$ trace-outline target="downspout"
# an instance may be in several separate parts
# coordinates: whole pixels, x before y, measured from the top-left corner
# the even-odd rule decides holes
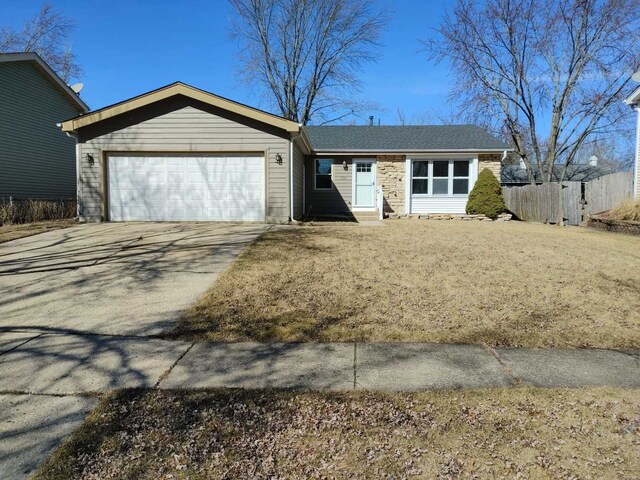
[[[76,158],[76,216],[79,222],[80,218],[80,209],[81,187],[81,178],[80,163],[81,165],[80,156],[80,145],[78,142],[78,135],[74,132],[65,132],[68,138],[73,138],[76,142],[75,146]],[[59,122],[55,125],[59,128],[62,126]]]
[[[291,135],[290,141],[289,164],[289,186],[290,216],[289,221],[293,223],[294,217],[294,141],[302,136],[299,132],[297,135]],[[303,178],[303,189],[304,187],[304,176]]]
[[[498,177],[497,179],[501,186],[502,188],[502,168],[505,161],[508,155],[508,154],[507,150],[504,150],[501,158],[499,171],[498,173]]]
[[[289,171],[289,178],[290,182],[289,189],[290,190],[289,194],[290,200],[290,216],[289,221],[293,223],[294,215],[294,196],[293,191],[294,181],[293,177],[294,159],[293,157],[294,153],[294,147],[293,145],[294,139],[293,135],[290,140],[290,149],[289,158],[290,162]]]

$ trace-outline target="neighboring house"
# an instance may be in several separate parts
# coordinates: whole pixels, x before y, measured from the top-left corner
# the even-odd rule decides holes
[[[80,219],[91,221],[109,220],[206,221],[253,221],[279,223],[312,215],[376,212],[376,190],[381,187],[386,213],[464,213],[468,195],[481,169],[489,168],[499,176],[501,159],[510,148],[480,128],[467,125],[458,126],[368,127],[343,126],[303,127],[294,122],[226,99],[181,83],[176,83],[134,98],[63,122],[60,128],[78,138],[79,189]]]
[[[635,89],[635,90],[625,101],[625,103],[633,108],[637,112],[636,129],[636,147],[635,151],[634,178],[634,189],[636,198],[640,198],[640,86]]]
[[[587,164],[573,164],[568,166],[564,177],[564,181],[568,181],[581,182],[585,183],[608,174],[614,173],[619,170],[612,167],[603,165],[598,165],[598,161],[596,157],[592,157]],[[515,186],[529,184],[530,182],[528,173],[522,161],[520,165],[503,165],[501,173],[501,184],[507,186]],[[552,179],[557,182],[562,175],[563,165],[558,165],[554,167],[552,174]],[[538,184],[542,183],[542,178],[539,167],[534,166],[533,170],[536,182]]]
[[[0,55],[0,201],[8,201],[9,197],[16,199],[54,199],[76,196],[76,164],[75,139],[60,134],[57,124],[63,119],[78,115],[89,110],[87,106],[69,86],[35,53],[9,53]]]

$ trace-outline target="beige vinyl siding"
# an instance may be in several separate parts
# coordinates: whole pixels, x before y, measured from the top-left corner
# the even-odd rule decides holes
[[[280,136],[273,132],[261,130],[259,126],[247,125],[189,105],[167,112],[167,105],[158,105],[144,114],[146,118],[142,121],[127,125],[117,125],[128,120],[118,117],[100,124],[80,130],[82,159],[81,192],[81,214],[89,220],[97,220],[103,217],[104,193],[103,174],[105,153],[120,151],[159,153],[165,152],[186,153],[206,152],[211,153],[227,153],[234,152],[267,154],[266,183],[267,200],[266,221],[278,223],[287,221],[289,217],[289,159],[289,141],[284,132]],[[86,161],[86,153],[92,154],[96,162],[92,168]],[[281,165],[275,160],[278,153],[283,159]]]
[[[0,62],[0,201],[11,196],[17,199],[33,198],[50,199],[76,196],[75,140],[62,133],[56,124],[82,112],[29,62]]]
[[[352,173],[352,161],[350,158],[340,157],[333,159],[332,180],[333,187],[332,190],[315,190],[314,186],[315,166],[315,157],[308,157],[305,162],[306,176],[305,182],[306,211],[308,215],[321,214],[341,214],[350,212],[352,204],[352,184],[353,180]],[[347,164],[347,170],[342,166],[343,159]],[[331,158],[329,156],[316,158]]]
[[[293,150],[293,213],[294,219],[300,219],[303,215],[303,194],[304,172],[304,155],[302,151],[296,143],[294,143]]]

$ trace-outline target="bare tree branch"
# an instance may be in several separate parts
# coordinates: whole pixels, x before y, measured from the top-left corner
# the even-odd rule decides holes
[[[358,76],[363,65],[376,59],[375,47],[387,20],[384,10],[375,9],[373,0],[229,0],[238,15],[233,30],[233,36],[240,40],[242,73],[246,80],[263,88],[282,116],[303,124],[311,122],[324,123],[338,120],[357,113],[365,104],[358,106],[354,98],[360,87]]]
[[[629,86],[630,76],[640,65],[640,0],[458,0],[451,14],[447,15],[436,32],[440,35],[423,42],[430,58],[438,61],[449,60],[457,80],[455,93],[459,102],[494,124],[494,129],[504,128],[509,134],[517,153],[525,162],[533,183],[533,169],[539,169],[544,181],[553,181],[554,165],[567,166],[574,162],[583,145],[604,131],[612,132],[615,128],[628,129],[628,122],[620,121],[631,113],[625,111],[622,101]],[[548,125],[548,130],[544,131],[540,125]]]
[[[12,29],[8,27],[0,27],[0,52],[37,52],[53,70],[66,82],[73,78],[79,78],[81,70],[71,50],[70,39],[74,29],[74,23],[61,13],[56,11],[52,5],[44,4],[37,15],[27,20],[21,30]]]

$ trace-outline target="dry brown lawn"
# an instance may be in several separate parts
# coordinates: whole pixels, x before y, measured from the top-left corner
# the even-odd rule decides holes
[[[465,478],[485,479],[504,478],[596,478],[637,479],[640,471],[640,391],[607,389],[565,390],[509,389],[456,392],[446,391],[409,394],[329,393],[226,390],[208,391],[122,391],[111,394],[92,412],[83,426],[55,452],[34,479],[230,479],[271,478],[296,479],[323,478],[413,478],[436,479]]]
[[[269,232],[241,255],[170,333],[171,337],[223,341],[268,340],[291,341],[411,341],[475,343],[494,346],[563,347],[640,347],[640,238],[578,228],[519,223],[399,220],[375,228],[350,225],[303,227]]]
[[[76,221],[72,219],[64,219],[21,224],[0,225],[0,243],[8,242],[9,241],[42,233],[49,231],[65,228],[72,226],[77,225]]]

